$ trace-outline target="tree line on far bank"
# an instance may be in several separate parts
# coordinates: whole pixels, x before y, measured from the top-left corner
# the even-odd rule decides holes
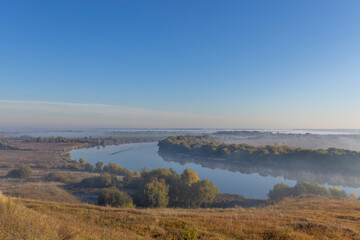
[[[287,184],[281,183],[276,184],[269,192],[267,195],[270,201],[279,201],[285,198],[290,197],[296,197],[304,195],[314,195],[332,197],[337,197],[344,198],[348,197],[352,199],[358,199],[358,196],[353,192],[348,196],[345,191],[335,186],[328,188],[320,185],[316,183],[302,182],[298,182],[295,186],[291,187]]]
[[[171,136],[158,142],[159,152],[170,153],[185,153],[210,157],[220,157],[229,159],[233,161],[240,161],[247,160],[251,161],[260,160],[284,160],[286,163],[290,160],[297,160],[301,159],[303,161],[310,159],[316,159],[318,163],[322,164],[322,160],[328,162],[337,163],[346,161],[344,160],[356,161],[360,161],[360,152],[337,148],[319,149],[309,149],[293,147],[285,145],[283,146],[272,145],[260,146],[254,146],[246,144],[228,144],[216,142],[216,139],[208,135],[201,136]]]

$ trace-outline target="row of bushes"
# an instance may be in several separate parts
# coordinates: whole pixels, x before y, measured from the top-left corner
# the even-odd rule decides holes
[[[290,187],[289,185],[283,183],[279,183],[274,186],[272,190],[269,191],[268,196],[269,200],[273,201],[277,201],[281,200],[286,197],[295,197],[303,195],[314,195],[325,196],[340,197],[344,198],[348,196],[347,195],[346,192],[337,187],[333,186],[332,188],[327,188],[316,183],[302,182],[298,182],[294,187]],[[354,193],[352,193],[350,197],[354,198],[358,197],[354,197]]]
[[[19,150],[19,148],[13,146],[6,141],[0,141],[0,150]]]
[[[95,146],[116,145],[127,143],[142,142],[155,141],[159,139],[160,138],[152,136],[148,137],[137,136],[117,137],[100,137],[92,138],[94,137],[74,138],[68,138],[60,136],[56,137],[43,137],[41,136],[36,138],[28,137],[21,137],[26,139],[24,140],[29,142],[48,143],[54,143],[52,142],[59,143],[86,143],[90,146]]]
[[[98,172],[100,173],[105,172],[110,174],[123,176],[134,175],[139,175],[139,172],[135,172],[128,169],[124,168],[120,165],[115,163],[108,163],[108,164],[104,166],[104,164],[102,161],[98,161],[95,165],[95,166],[89,162],[86,162],[85,164],[85,160],[82,158],[80,158],[79,161],[79,170],[92,171]]]

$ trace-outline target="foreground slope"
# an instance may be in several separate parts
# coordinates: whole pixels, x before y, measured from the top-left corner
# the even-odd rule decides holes
[[[279,203],[259,208],[205,209],[121,209],[80,204],[61,203],[1,197],[1,211],[0,218],[1,226],[0,239],[14,239],[8,236],[19,236],[13,234],[21,234],[21,239],[153,239],[287,239],[360,239],[360,202],[346,199],[333,199],[317,197],[305,197],[294,199],[287,199]],[[6,211],[10,202],[14,208],[20,210]],[[46,238],[52,234],[53,238]],[[190,238],[196,234],[197,238]],[[34,238],[35,233],[39,234]]]

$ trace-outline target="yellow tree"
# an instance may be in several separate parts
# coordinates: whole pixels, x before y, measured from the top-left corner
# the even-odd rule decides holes
[[[186,168],[181,175],[181,179],[184,184],[188,186],[191,186],[192,184],[197,182],[200,181],[200,180],[196,172],[197,171],[192,171],[188,168]]]

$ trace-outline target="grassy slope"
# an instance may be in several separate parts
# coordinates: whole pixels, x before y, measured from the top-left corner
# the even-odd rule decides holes
[[[296,199],[288,199],[277,204],[259,208],[244,209],[240,208],[228,209],[198,209],[194,210],[178,209],[119,209],[80,204],[47,202],[34,200],[14,199],[12,201],[46,218],[51,219],[48,223],[58,226],[57,231],[64,231],[71,235],[76,233],[75,239],[148,239],[152,238],[161,239],[182,239],[181,235],[185,228],[190,229],[197,229],[199,239],[360,239],[360,202],[346,199],[332,199],[316,197],[304,197]],[[1,218],[5,215],[0,214]]]

